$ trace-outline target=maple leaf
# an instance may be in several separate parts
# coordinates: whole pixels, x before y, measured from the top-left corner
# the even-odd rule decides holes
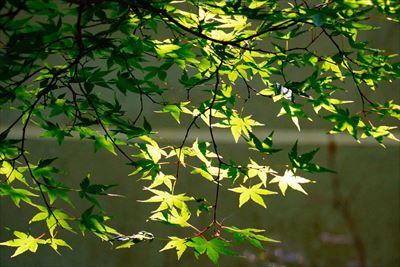
[[[301,169],[308,172],[335,172],[333,171],[328,169],[311,162],[311,161],[315,155],[319,150],[319,148],[313,150],[309,152],[299,155],[297,150],[297,146],[298,142],[296,140],[296,142],[288,155],[293,167],[297,169]]]
[[[283,195],[285,195],[286,190],[288,186],[295,190],[299,191],[307,195],[307,193],[302,187],[300,184],[314,182],[310,180],[299,176],[297,176],[290,170],[286,170],[283,176],[278,175],[271,180],[270,183],[279,183],[278,185]]]
[[[262,245],[261,241],[266,242],[280,242],[280,241],[269,238],[261,234],[261,233],[265,231],[266,230],[251,228],[240,229],[234,226],[229,227],[225,226],[223,229],[228,232],[233,233],[233,237],[236,242],[240,243],[245,240],[247,240],[254,246],[260,249],[263,249],[263,245]]]
[[[251,132],[252,128],[252,126],[261,126],[264,124],[259,123],[252,119],[251,120],[251,116],[248,116],[244,118],[235,117],[230,119],[231,127],[231,131],[236,143],[237,143],[240,136],[242,132],[248,137],[248,132]]]
[[[270,135],[266,137],[263,141],[259,140],[257,136],[251,132],[248,132],[249,137],[247,141],[250,146],[249,150],[250,149],[257,150],[262,153],[269,154],[275,153],[281,151],[281,149],[278,149],[272,148],[273,142],[273,136],[274,132],[272,131]]]
[[[252,130],[252,126],[262,126],[265,124],[262,124],[252,119],[251,120],[251,116],[247,116],[243,118],[239,117],[235,112],[229,119],[222,121],[222,123],[213,124],[212,126],[214,126],[224,128],[230,128],[235,141],[237,143],[242,133],[248,138],[250,138],[249,134]]]
[[[141,200],[138,202],[160,202],[160,205],[153,213],[174,207],[174,206],[180,209],[184,206],[186,206],[186,201],[191,201],[195,199],[193,197],[189,197],[184,194],[179,194],[177,195],[171,194],[167,192],[154,189],[146,188],[143,189],[151,192],[155,195],[146,200]]]
[[[164,173],[160,172],[155,176],[153,181],[149,187],[147,187],[151,189],[161,185],[164,184],[167,186],[170,191],[172,191],[172,180],[173,180],[177,179],[173,176],[171,175],[165,175]],[[143,180],[146,179],[153,179],[150,177],[145,177],[147,178],[142,178]]]
[[[6,161],[5,160],[0,168],[0,174],[4,174],[5,178],[5,179],[9,185],[14,179],[16,179],[20,181],[26,185],[28,185],[28,184],[25,179],[23,173],[25,169],[23,168],[16,168],[8,162]]]
[[[172,239],[160,250],[160,252],[163,251],[175,248],[177,253],[178,261],[182,255],[185,251],[187,247],[186,242],[188,241],[185,239],[183,239],[176,237],[173,236],[168,238]]]
[[[216,238],[214,238],[210,240],[206,240],[200,237],[194,237],[187,242],[187,246],[192,247],[194,248],[196,257],[205,253],[206,253],[208,257],[214,264],[218,264],[219,255],[222,254],[233,256],[237,256],[237,253],[226,248],[232,245],[229,243],[223,240]]]
[[[21,254],[27,251],[36,252],[39,244],[46,244],[47,242],[48,241],[38,238],[36,238],[30,235],[18,231],[14,231],[13,233],[17,238],[4,242],[1,242],[0,245],[5,246],[13,247],[17,247],[17,248],[12,256],[11,255],[12,258]]]
[[[250,160],[251,164],[249,164],[247,165],[248,171],[247,176],[245,176],[244,182],[246,182],[248,176],[248,178],[251,178],[257,176],[258,176],[265,188],[267,185],[267,174],[276,174],[276,172],[268,166],[263,166],[259,165],[254,161],[251,158]]]
[[[170,213],[166,213],[165,210],[163,212],[159,212],[155,213],[151,216],[150,217],[151,220],[163,222],[174,225],[178,225],[182,227],[187,227],[190,225],[186,222],[190,219],[191,214],[187,206],[183,205],[181,210],[180,212],[174,207],[170,208]]]
[[[263,183],[260,183],[255,185],[248,188],[241,185],[238,187],[230,189],[228,190],[238,193],[240,193],[239,200],[239,207],[240,207],[250,199],[251,199],[258,204],[266,208],[266,205],[264,201],[261,196],[262,195],[278,194],[275,192],[260,188],[262,184]]]

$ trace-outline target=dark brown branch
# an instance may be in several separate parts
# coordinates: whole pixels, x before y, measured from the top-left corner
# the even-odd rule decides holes
[[[76,40],[78,44],[79,50],[79,54],[78,58],[81,58],[83,54],[84,48],[84,46],[82,34],[82,29],[81,20],[84,10],[85,7],[83,3],[79,3],[77,19],[76,26],[77,29]]]
[[[215,39],[193,29],[186,26],[182,24],[168,13],[166,10],[156,8],[144,1],[139,2],[141,3],[137,3],[143,8],[151,12],[156,14],[160,14],[166,18],[167,20],[186,32],[206,40],[224,45],[231,45],[236,47],[243,48],[240,43],[244,41],[252,40],[265,34],[271,32],[287,29],[301,21],[297,21],[289,20],[285,21],[280,24],[271,27],[246,37],[230,40],[223,40]],[[129,2],[126,3],[129,4]]]
[[[197,119],[207,112],[209,110],[213,107],[211,105],[205,109],[194,117],[189,125],[186,129],[186,131],[183,139],[180,146],[178,147],[179,151],[179,153],[177,156],[178,159],[177,164],[176,175],[176,179],[173,185],[173,189],[172,191],[173,193],[176,183],[176,182],[179,176],[180,164],[181,166],[180,158],[182,153],[182,149],[185,144],[191,129],[196,123]],[[218,73],[221,67],[223,62],[221,60],[221,63],[217,66],[216,70],[212,73],[208,79],[209,79]]]
[[[16,160],[21,157],[23,158],[32,179],[38,187],[42,198],[49,213],[55,220],[58,226],[62,227],[58,219],[55,215],[47,199],[41,186],[41,184],[38,180],[34,175],[32,170],[29,164],[29,161],[25,154],[25,149],[26,133],[27,127],[30,121],[33,112],[37,104],[43,96],[47,94],[51,89],[51,87],[55,79],[54,75],[53,78],[49,85],[39,93],[34,103],[17,118],[4,132],[10,130],[28,111],[28,114],[23,126],[22,131],[21,143],[20,152],[16,157],[10,160],[13,162],[13,169]]]
[[[105,134],[116,148],[130,163],[134,163],[134,159],[133,161],[130,156],[126,154],[126,152],[122,150],[122,148],[117,144],[116,143],[114,139],[110,134],[106,127],[101,119],[101,116],[95,104],[91,101],[90,97],[83,87],[81,83],[78,79],[78,85],[80,90],[83,94],[91,107],[94,110],[97,122],[103,130]],[[78,71],[78,63],[76,66],[76,74]]]
[[[365,101],[366,101],[371,104],[373,103],[362,91],[357,80],[354,72],[351,66],[347,62],[343,61],[344,65],[351,75],[358,92],[359,93],[362,104],[362,112],[364,116],[366,112],[365,107]],[[322,28],[323,31],[325,35],[329,38],[336,48],[343,59],[345,58],[354,63],[352,59],[345,54],[341,49],[337,42],[334,39],[331,34],[328,33],[325,28]]]
[[[302,47],[295,47],[284,50],[287,51],[291,51],[300,50],[304,50],[308,52],[309,52],[308,50],[312,44],[314,44],[316,40],[318,40],[321,36],[323,32],[322,30],[321,32],[319,32],[316,36],[312,36],[312,37],[310,41],[306,46]],[[264,50],[263,52],[265,52]]]
[[[222,60],[218,67],[216,73],[216,81],[214,89],[214,94],[211,102],[210,105],[209,112],[210,110],[209,121],[209,130],[213,145],[214,151],[216,153],[218,162],[218,169],[217,178],[215,179],[216,183],[216,189],[214,206],[213,213],[213,224],[217,223],[217,211],[219,195],[220,183],[220,174],[221,170],[222,162],[220,155],[218,151],[218,147],[214,136],[212,125],[212,113],[213,107],[215,103],[218,91],[219,83],[220,82],[219,71],[223,63],[223,61]]]
[[[7,20],[1,25],[1,28],[3,28],[18,15],[25,6],[26,4],[26,0],[25,0],[21,2],[20,3],[15,11],[11,11],[1,16],[8,16]]]
[[[153,99],[149,94],[145,93],[141,86],[137,82],[136,86],[139,91],[140,95],[141,93],[141,98],[143,94],[144,95],[154,104],[159,104],[163,105],[161,103]],[[133,75],[133,71],[130,67],[126,58],[124,57],[123,56],[125,64],[125,65],[131,78],[135,80],[135,81],[139,81],[138,80],[134,74]]]
[[[133,123],[135,125],[141,116],[142,115],[144,106],[143,101],[143,95],[144,94],[140,93],[140,108],[138,114],[134,120]]]
[[[25,154],[22,155],[22,156],[27,166],[29,172],[32,179],[38,187],[42,198],[48,211],[52,217],[56,220],[57,225],[58,225],[62,228],[64,227],[60,224],[58,219],[54,213],[50,204],[45,196],[44,192],[41,186],[43,186],[42,185],[34,175],[32,170],[29,164],[29,160],[27,158]]]
[[[134,163],[134,162],[122,149],[119,145],[117,145],[113,137],[109,133],[107,129],[102,121],[99,113],[96,106],[91,100],[88,94],[82,86],[81,82],[77,78],[78,85],[80,90],[85,97],[89,104],[95,112],[96,119],[98,123],[112,143],[117,149],[129,162]],[[76,60],[75,69],[75,76],[78,72],[78,66],[80,61],[84,54],[85,49],[84,44],[82,38],[82,31],[81,18],[83,14],[85,6],[84,3],[79,2],[78,14],[76,23],[77,33],[76,38],[78,43],[79,51],[79,55]]]
[[[144,108],[143,97],[144,94],[153,104],[160,104],[159,102],[155,100],[148,94],[144,92],[144,91],[139,84],[138,82],[136,85],[136,86],[139,91],[140,97],[140,107],[139,112],[135,119],[134,118],[133,124],[135,125],[141,116],[143,112]],[[125,64],[126,67],[131,78],[135,80],[135,81],[139,81],[138,80],[133,73],[132,69],[130,67],[126,58],[124,57],[123,57]]]

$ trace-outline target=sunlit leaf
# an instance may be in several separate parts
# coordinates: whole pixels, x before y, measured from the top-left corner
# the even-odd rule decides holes
[[[264,189],[261,189],[262,183],[260,183],[253,186],[248,187],[248,188],[241,185],[238,187],[230,189],[229,190],[240,194],[239,199],[239,208],[249,200],[251,199],[252,200],[256,203],[264,207],[265,208],[267,207],[261,195],[265,195],[278,194],[275,192]]]
[[[286,170],[283,176],[276,175],[269,183],[278,183],[279,188],[284,196],[288,186],[293,189],[301,192],[307,195],[307,192],[302,188],[301,184],[305,183],[309,183],[313,181],[310,180],[299,176],[297,176],[290,170]]]
[[[35,252],[36,252],[37,249],[39,244],[46,244],[47,242],[48,241],[38,238],[36,238],[30,235],[28,235],[22,232],[16,231],[13,232],[17,238],[5,242],[1,242],[0,245],[5,246],[13,247],[17,247],[17,248],[14,253],[11,257],[15,257],[19,255],[28,251]]]
[[[177,253],[177,256],[178,260],[180,259],[182,255],[185,251],[187,249],[187,245],[186,244],[187,240],[172,236],[168,238],[172,241],[169,241],[159,252],[171,249],[175,249]]]

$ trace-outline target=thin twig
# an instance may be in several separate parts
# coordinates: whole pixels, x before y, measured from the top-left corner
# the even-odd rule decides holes
[[[289,20],[285,21],[280,24],[268,27],[265,27],[266,29],[246,37],[230,40],[223,40],[215,39],[198,31],[192,29],[182,24],[168,13],[165,9],[160,9],[156,8],[144,1],[140,1],[142,2],[138,3],[143,8],[151,12],[156,14],[160,14],[170,22],[186,32],[187,32],[203,39],[205,39],[215,43],[218,43],[224,45],[231,45],[239,48],[246,49],[246,47],[241,46],[240,43],[244,41],[252,40],[265,34],[271,32],[287,29],[301,21]],[[131,4],[128,1],[127,4]]]
[[[216,183],[216,189],[214,206],[213,215],[213,224],[217,223],[217,211],[219,195],[220,183],[220,175],[222,162],[214,135],[212,125],[212,110],[216,100],[220,79],[219,74],[219,70],[223,63],[222,59],[217,69],[216,76],[216,81],[214,89],[214,94],[211,102],[209,112],[210,110],[209,121],[209,130],[213,145],[214,151],[216,153],[218,162],[218,169],[217,178],[215,179]]]
[[[104,131],[106,136],[109,138],[112,143],[117,149],[130,163],[134,163],[134,160],[128,155],[127,155],[125,151],[123,151],[121,147],[117,144],[116,143],[113,137],[112,137],[104,124],[101,119],[101,115],[100,115],[96,106],[91,100],[89,95],[88,94],[82,86],[80,81],[78,79],[78,85],[81,91],[85,97],[88,102],[88,103],[92,108],[94,110],[97,122],[103,130]],[[78,70],[78,63],[76,66],[76,74]]]
[[[359,93],[362,104],[362,112],[364,116],[366,115],[365,104],[365,99],[368,103],[372,104],[373,103],[362,91],[359,85],[355,76],[355,74],[352,68],[347,62],[343,60],[343,63],[346,68],[350,73],[351,75],[358,92]],[[325,35],[329,38],[336,48],[341,56],[345,58],[354,63],[352,59],[342,51],[340,47],[334,39],[331,34],[328,33],[325,28],[322,28],[323,31]]]
[[[179,172],[181,163],[180,160],[182,153],[182,149],[184,146],[187,140],[189,134],[192,127],[196,125],[196,123],[197,119],[203,115],[209,110],[211,109],[211,106],[209,106],[201,112],[195,116],[193,118],[191,122],[187,128],[183,139],[180,145],[176,150],[179,150],[179,154],[177,156],[178,160],[177,162],[176,175],[176,179],[173,184],[172,188],[172,192],[174,192],[175,187],[179,176]],[[217,66],[215,71],[210,75],[210,78],[217,74],[217,73],[220,69],[222,65],[222,60],[218,67]]]

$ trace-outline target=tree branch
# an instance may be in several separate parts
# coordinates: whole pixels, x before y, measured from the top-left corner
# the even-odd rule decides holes
[[[222,59],[216,71],[216,81],[214,89],[214,94],[211,102],[210,105],[209,112],[210,110],[209,123],[209,130],[213,145],[214,151],[216,153],[218,162],[218,172],[216,180],[215,178],[216,183],[216,187],[215,198],[213,214],[213,224],[217,223],[217,212],[219,195],[220,183],[220,175],[222,162],[214,135],[212,125],[212,111],[214,104],[216,100],[218,90],[220,79],[219,74],[219,70],[221,67],[223,63]]]

